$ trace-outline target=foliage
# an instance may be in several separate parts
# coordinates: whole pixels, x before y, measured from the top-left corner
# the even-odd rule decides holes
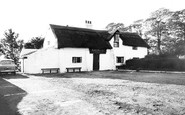
[[[130,69],[134,69],[138,70],[136,69],[152,70],[167,71],[167,70],[174,71],[185,71],[185,60],[180,59],[176,58],[166,58],[162,57],[164,58],[160,57],[161,58],[157,57],[159,58],[147,58],[139,59],[135,60],[137,59],[127,60],[126,63],[126,67]]]
[[[165,54],[169,55],[173,55],[177,57],[184,55],[185,55],[185,8],[184,10],[176,11],[173,12],[168,9],[162,8],[159,9],[151,13],[151,16],[149,17],[145,20],[143,19],[135,21],[134,23],[127,27],[127,31],[132,32],[136,32],[151,46],[150,53],[161,55]]]
[[[148,30],[144,33],[147,35],[153,36],[156,39],[152,39],[156,41],[155,43],[154,41],[154,47],[155,45],[158,53],[159,54],[161,54],[162,53],[161,48],[162,43],[162,39],[166,37],[163,36],[166,36],[168,33],[168,29],[166,24],[168,19],[172,14],[172,12],[167,9],[162,8],[158,10],[155,10],[157,11],[151,13],[151,15],[147,20],[146,18],[145,25],[146,26],[148,26]]]
[[[143,34],[143,30],[142,32],[143,26],[143,21],[145,20],[141,19],[140,20],[134,21],[134,23],[127,27],[127,31],[130,32],[135,32],[139,35],[142,36]]]
[[[5,39],[4,37],[1,41],[1,45],[2,51],[6,58],[14,60],[14,61],[17,65],[19,55],[21,50],[23,46],[23,40],[17,40],[18,36],[18,34],[12,31],[12,29],[7,30],[9,31],[5,31],[4,35]]]
[[[28,49],[39,49],[43,47],[44,38],[42,37],[34,37],[30,40],[32,41],[30,41],[26,43],[25,43],[24,47]]]
[[[107,25],[106,28],[109,32],[109,33],[113,33],[118,30],[121,31],[126,31],[126,30],[123,23],[111,23]]]
[[[174,49],[174,55],[180,56],[181,55],[185,55],[185,10],[180,10],[182,11],[178,11],[174,12],[174,13],[169,20],[168,25],[170,29],[171,33],[171,36],[173,36],[174,42],[172,46],[170,47]]]

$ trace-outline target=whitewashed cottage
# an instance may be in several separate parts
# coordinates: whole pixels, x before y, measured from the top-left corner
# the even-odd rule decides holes
[[[115,70],[117,66],[124,64],[126,60],[134,58],[144,58],[147,54],[147,48],[149,48],[148,44],[138,35],[134,33],[124,33],[117,31],[113,34],[109,34],[107,30],[96,30],[84,28],[81,28],[65,26],[53,25],[51,24],[44,41],[43,48],[23,55],[21,55],[21,67],[22,72],[29,73],[43,73],[42,69],[53,68],[58,68],[60,73],[68,72],[75,71],[73,72],[82,71],[105,70]]]

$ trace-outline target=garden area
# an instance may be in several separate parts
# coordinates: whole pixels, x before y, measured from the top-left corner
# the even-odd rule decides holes
[[[18,115],[38,115],[42,114],[47,115],[115,115],[121,115],[125,114],[138,115],[160,115],[158,114],[169,115],[176,114],[181,115],[185,114],[185,74],[181,73],[176,74],[174,73],[156,73],[136,72],[132,71],[128,72],[122,71],[98,71],[94,72],[69,73],[57,74],[39,74],[33,75],[29,74],[24,74],[2,76],[0,80],[1,84],[0,91],[1,99],[7,106],[0,106],[2,111],[2,109],[11,110]]]

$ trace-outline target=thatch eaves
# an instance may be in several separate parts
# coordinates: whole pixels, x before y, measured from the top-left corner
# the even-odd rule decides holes
[[[108,41],[105,40],[109,35],[107,31],[99,30],[95,30],[83,28],[79,28],[66,26],[50,25],[53,30],[54,33],[58,40],[58,48],[64,48],[68,47],[73,48],[82,48],[99,49],[110,49],[112,48]]]
[[[104,30],[94,30],[85,28],[81,28],[65,26],[54,25],[50,24],[51,27],[53,32],[57,38],[58,42],[58,48],[67,48],[65,47],[72,48],[81,48],[100,49],[112,49],[112,47],[109,42],[113,37],[115,34],[116,33],[119,33],[121,38],[123,42],[123,45],[139,47],[145,47],[150,48],[150,46],[137,34],[136,33],[120,32],[118,30],[114,33],[109,35],[108,31]]]
[[[124,32],[120,33],[120,38],[122,39],[123,43],[123,45],[131,46],[140,47],[145,47],[150,48],[150,46],[136,33],[124,33],[126,32],[122,33]]]

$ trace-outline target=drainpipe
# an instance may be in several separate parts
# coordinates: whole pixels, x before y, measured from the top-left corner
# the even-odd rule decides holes
[[[26,57],[21,58],[23,59],[23,74],[24,72],[24,60],[28,58]]]

